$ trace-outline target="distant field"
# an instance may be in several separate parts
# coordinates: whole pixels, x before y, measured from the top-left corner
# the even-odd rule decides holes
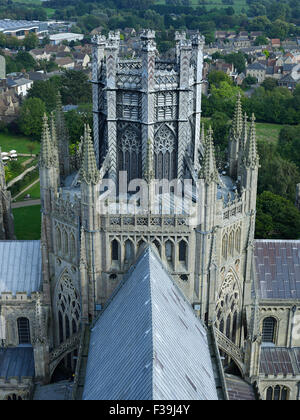
[[[35,185],[25,192],[15,200],[18,201],[16,202],[23,201],[26,195],[30,194],[30,199],[35,200],[40,198],[40,182],[39,182],[35,184]],[[31,183],[33,182],[35,181],[31,181]]]
[[[21,208],[13,209],[14,220],[15,226],[15,230],[16,236],[18,240],[36,240],[40,239],[41,235],[41,214],[40,212],[41,206],[37,206],[23,207]]]
[[[283,127],[283,125],[278,124],[260,123],[256,123],[256,127],[257,137],[258,140],[262,140],[268,142],[275,142],[275,144],[278,140],[280,131]]]
[[[207,0],[203,0],[203,2],[198,0],[191,0],[191,5],[194,7],[200,6],[204,6],[209,10],[218,7],[227,7],[232,6],[235,10],[237,12],[241,12],[242,9],[248,10],[248,4],[247,6],[246,0],[234,0],[234,4],[232,5],[227,5],[222,3],[222,0],[211,0],[213,1]],[[165,4],[165,0],[157,0],[156,4]]]
[[[0,133],[0,146],[2,150],[2,152],[8,152],[11,150],[16,150],[18,154],[19,153],[26,154],[32,153],[28,151],[28,144],[32,143],[35,145],[35,149],[33,150],[33,154],[38,154],[40,149],[40,143],[36,141],[32,141],[31,139],[24,137],[20,136],[16,136],[9,134]]]

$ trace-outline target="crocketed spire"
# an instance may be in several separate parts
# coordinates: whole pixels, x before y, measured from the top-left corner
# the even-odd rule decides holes
[[[257,152],[256,133],[255,120],[255,116],[253,113],[251,119],[251,124],[250,129],[249,138],[246,144],[247,144],[245,155],[245,162],[246,166],[251,168],[254,169],[259,165],[259,157]]]
[[[53,112],[51,114],[50,122],[51,132],[51,136],[53,151],[55,157],[56,165],[57,167],[59,163],[58,146],[57,138],[56,125],[55,116]]]
[[[47,114],[44,114],[43,121],[43,125],[41,143],[40,162],[40,166],[48,169],[54,166],[55,166],[56,162],[54,149],[50,137],[50,133],[48,123],[48,119],[46,115]]]
[[[241,100],[241,94],[239,91],[237,98],[237,102],[236,102],[234,114],[232,124],[232,132],[235,139],[239,139],[241,135],[243,127],[243,118]]]
[[[218,172],[216,166],[215,151],[213,141],[213,132],[211,126],[208,131],[208,134],[205,141],[204,152],[204,156],[201,169],[200,172],[200,178],[205,180],[206,183],[217,182],[218,182]]]
[[[4,190],[5,188],[6,190],[5,175],[5,171],[2,159],[1,150],[1,146],[0,148],[0,189]]]
[[[240,152],[243,153],[246,147],[248,136],[248,117],[246,113],[244,113],[243,125],[242,134],[241,132],[240,147]]]
[[[94,149],[91,137],[91,131],[89,126],[85,125],[84,131],[83,148],[82,167],[81,165],[80,176],[81,180],[88,184],[97,184],[99,180],[99,172],[97,167]]]

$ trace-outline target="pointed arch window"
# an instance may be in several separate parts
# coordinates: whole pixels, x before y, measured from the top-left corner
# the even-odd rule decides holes
[[[18,328],[18,332],[19,344],[29,344],[31,343],[30,334],[30,324],[28,318],[22,317],[20,318],[18,318],[17,323]]]
[[[165,245],[165,253],[166,259],[168,262],[172,262],[173,258],[173,243],[169,240],[168,240]]]
[[[234,255],[234,232],[232,231],[229,236],[229,248],[228,246],[229,250],[227,251],[229,251],[229,255],[232,256]]]
[[[142,154],[141,139],[137,132],[131,127],[128,127],[119,134],[118,148],[119,164],[119,171],[126,171],[128,180],[129,181],[133,179],[140,178],[142,177]]]
[[[76,256],[76,244],[75,237],[73,233],[71,233],[70,238],[70,254],[72,259],[74,259]]]
[[[263,320],[262,329],[262,342],[269,343],[275,343],[275,338],[277,323],[276,319],[273,317],[268,317]]]
[[[289,398],[289,391],[287,387],[281,385],[277,385],[275,386],[271,386],[267,388],[266,395],[266,400],[288,400]]]
[[[236,230],[235,239],[235,248],[238,253],[240,253],[241,247],[241,229],[240,227]]]
[[[66,274],[65,274],[60,281],[56,293],[56,305],[58,316],[58,337],[61,344],[63,342],[79,331],[80,319],[81,307],[79,301],[79,295],[72,282],[71,278]]]
[[[228,247],[228,235],[226,234],[224,234],[222,241],[222,255],[224,259],[227,259]]]
[[[165,179],[171,180],[176,178],[176,142],[174,134],[168,126],[164,125],[158,131],[155,136],[154,143],[154,156],[155,178],[160,180]]]
[[[183,240],[182,239],[179,243],[179,261],[183,263],[187,262],[186,261],[187,251],[187,245],[185,241]]]
[[[118,261],[119,259],[119,242],[115,239],[114,239],[111,244],[111,257],[112,261]]]
[[[61,231],[59,227],[56,227],[56,243],[57,251],[60,252],[62,248],[62,240]]]
[[[132,241],[128,239],[125,243],[125,262],[129,263],[130,262],[133,260],[134,256],[134,247]]]
[[[63,236],[63,249],[64,255],[68,255],[69,251],[69,241],[67,232],[64,229]]]

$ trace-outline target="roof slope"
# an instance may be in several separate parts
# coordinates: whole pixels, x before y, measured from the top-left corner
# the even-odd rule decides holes
[[[298,347],[293,348],[277,347],[261,347],[260,373],[267,375],[276,375],[280,374],[287,375],[300,375],[300,348]]]
[[[184,399],[218,400],[213,368],[208,346],[206,330],[200,321],[194,314],[193,309],[173,282],[152,250],[148,248],[139,259],[136,265],[96,322],[92,330],[83,397],[84,400],[173,400]]]
[[[0,349],[0,378],[4,378],[7,379],[12,378],[33,377],[35,376],[34,359],[33,351],[32,347],[17,347],[11,348]]]
[[[254,254],[256,275],[259,287],[260,299],[283,299],[287,300],[300,299],[300,240],[256,240]]]
[[[41,263],[41,256],[40,241],[0,241],[0,295],[4,292],[10,292],[14,294],[17,292],[25,292],[29,295],[33,292],[40,291],[42,282]]]
[[[226,374],[225,376],[229,400],[239,401],[240,400],[257,400],[253,386],[241,378],[233,375]]]

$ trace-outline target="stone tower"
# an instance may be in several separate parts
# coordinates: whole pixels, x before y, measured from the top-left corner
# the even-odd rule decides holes
[[[122,61],[119,57],[119,33],[110,33],[108,37],[99,36],[93,37],[93,142],[90,127],[85,127],[83,138],[76,153],[77,165],[71,165],[68,149],[68,141],[61,110],[56,111],[56,125],[52,122],[50,131],[45,120],[41,157],[41,187],[44,241],[43,268],[48,279],[49,300],[52,312],[49,339],[49,370],[50,376],[61,362],[73,369],[79,343],[81,326],[91,322],[103,307],[145,247],[150,244],[155,248],[163,263],[200,318],[215,328],[219,347],[238,367],[244,376],[250,371],[250,363],[243,352],[251,340],[249,332],[254,317],[251,305],[251,278],[258,165],[254,116],[249,127],[238,96],[231,132],[228,173],[217,171],[212,130],[201,129],[201,91],[204,38],[198,34],[188,41],[183,33],[176,33],[176,56],[174,61],[161,61],[156,48],[154,32],[148,30],[141,33],[140,54],[134,59]],[[142,203],[150,201],[145,208]]]
[[[3,163],[1,157],[1,147],[0,149],[0,240],[11,239],[15,239],[14,232],[14,222],[11,207],[11,193],[7,189],[5,179],[5,172]]]

